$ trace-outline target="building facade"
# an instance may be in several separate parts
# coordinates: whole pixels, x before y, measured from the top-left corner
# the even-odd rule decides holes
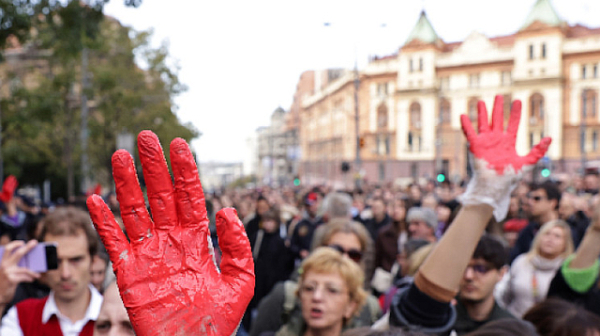
[[[478,101],[483,100],[491,113],[495,95],[503,95],[505,119],[509,117],[512,101],[522,101],[522,115],[517,141],[517,153],[524,155],[545,136],[552,136],[553,142],[543,162],[555,172],[577,173],[583,164],[599,158],[600,116],[598,112],[598,92],[600,88],[600,28],[590,28],[580,25],[569,25],[560,19],[549,0],[538,0],[520,29],[514,34],[490,38],[475,32],[460,42],[446,43],[436,33],[424,12],[397,54],[373,59],[360,73],[358,89],[354,84],[356,77],[351,71],[322,87],[315,87],[315,93],[303,99],[300,114],[300,142],[303,154],[300,172],[304,179],[317,183],[348,185],[348,180],[360,176],[371,182],[386,183],[434,177],[439,171],[458,181],[468,174],[467,145],[461,130],[460,115],[465,113],[476,123]],[[342,173],[341,162],[350,162],[353,166],[349,173]],[[358,138],[354,115],[354,104],[358,104]],[[360,149],[358,161],[355,153],[357,145]]]

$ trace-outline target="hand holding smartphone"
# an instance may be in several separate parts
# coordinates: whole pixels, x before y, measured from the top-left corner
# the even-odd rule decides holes
[[[31,282],[38,278],[41,272],[45,272],[49,270],[57,269],[58,265],[57,251],[55,243],[39,243],[34,240],[26,243],[22,241],[13,241],[5,246],[0,247],[0,307],[9,303],[13,298],[18,284],[22,282]]]

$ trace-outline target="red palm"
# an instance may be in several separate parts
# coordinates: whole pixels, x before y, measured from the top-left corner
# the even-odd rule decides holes
[[[222,252],[221,273],[215,267],[210,249],[208,222],[204,196],[194,160],[186,141],[176,138],[171,144],[170,151],[174,180],[173,185],[158,138],[151,131],[142,131],[138,137],[138,145],[152,216],[148,214],[131,155],[123,150],[117,151],[112,158],[113,171],[121,213],[130,242],[126,238],[111,212],[98,195],[92,195],[87,201],[92,219],[106,247],[112,261],[121,295],[137,335],[231,335],[236,329],[253,294],[254,286],[254,267],[249,243],[243,226],[234,209],[223,209],[217,213],[216,227]]]

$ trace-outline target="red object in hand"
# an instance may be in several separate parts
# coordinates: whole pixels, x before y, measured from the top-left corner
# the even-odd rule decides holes
[[[100,195],[101,195],[101,193],[102,187],[100,183],[97,183],[94,189],[93,194]]]
[[[0,193],[0,200],[5,203],[11,200],[18,185],[18,182],[15,176],[11,175],[5,179],[5,180],[2,187],[2,191]]]
[[[92,219],[108,251],[115,272],[120,293],[137,335],[230,335],[234,333],[254,293],[254,266],[249,242],[245,230],[234,209],[223,209],[216,214],[216,226],[222,253],[221,272],[215,266],[211,249],[207,215],[204,196],[195,162],[187,143],[179,137],[171,142],[170,151],[174,180],[173,185],[159,140],[151,131],[142,131],[138,137],[138,145],[152,216],[148,214],[131,155],[123,150],[117,151],[112,158],[113,171],[122,218],[130,241],[124,235],[110,210],[99,196],[91,195],[87,201]]]
[[[503,175],[507,167],[511,166],[516,173],[521,171],[524,166],[533,166],[540,158],[544,156],[551,142],[551,137],[544,137],[526,156],[519,156],[516,152],[515,147],[518,128],[521,115],[521,100],[516,100],[513,102],[508,126],[505,133],[503,125],[504,124],[503,99],[502,95],[496,95],[492,115],[492,123],[489,127],[487,110],[483,101],[478,101],[478,107],[479,135],[474,130],[468,115],[461,115],[461,122],[463,131],[470,145],[470,149],[475,158],[485,160],[489,168],[495,170],[498,175]]]

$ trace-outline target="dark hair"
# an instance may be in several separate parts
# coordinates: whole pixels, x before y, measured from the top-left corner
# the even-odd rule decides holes
[[[474,331],[465,336],[539,336],[534,325],[528,321],[524,321],[512,318],[502,318],[485,324]]]
[[[484,234],[479,241],[475,250],[472,257],[474,259],[478,259],[480,258],[492,264],[496,269],[500,269],[507,263],[508,257],[506,249],[501,241],[489,234]]]
[[[275,224],[280,224],[280,216],[278,211],[274,209],[270,209],[261,215],[261,219],[264,221],[265,220],[271,220],[275,222],[277,223]]]
[[[551,181],[547,180],[543,182],[538,184],[534,184],[530,189],[530,191],[534,191],[536,190],[543,189],[545,192],[548,200],[556,200],[556,203],[555,210],[558,209],[561,198],[561,193],[559,188],[557,184]]]
[[[406,253],[406,257],[408,258],[417,250],[422,247],[430,244],[430,242],[426,240],[422,239],[409,239],[409,240],[405,242],[403,247],[402,248]]]
[[[534,324],[540,336],[588,336],[590,331],[600,331],[600,317],[572,303],[556,298],[550,298],[537,304],[525,313],[523,319]]]
[[[56,236],[76,236],[83,232],[87,238],[88,246],[88,251],[91,256],[97,255],[99,243],[98,236],[92,225],[92,223],[88,213],[78,208],[71,206],[67,206],[58,208],[43,219],[41,224],[42,226],[42,231],[38,240],[43,242],[47,234],[50,234]]]

